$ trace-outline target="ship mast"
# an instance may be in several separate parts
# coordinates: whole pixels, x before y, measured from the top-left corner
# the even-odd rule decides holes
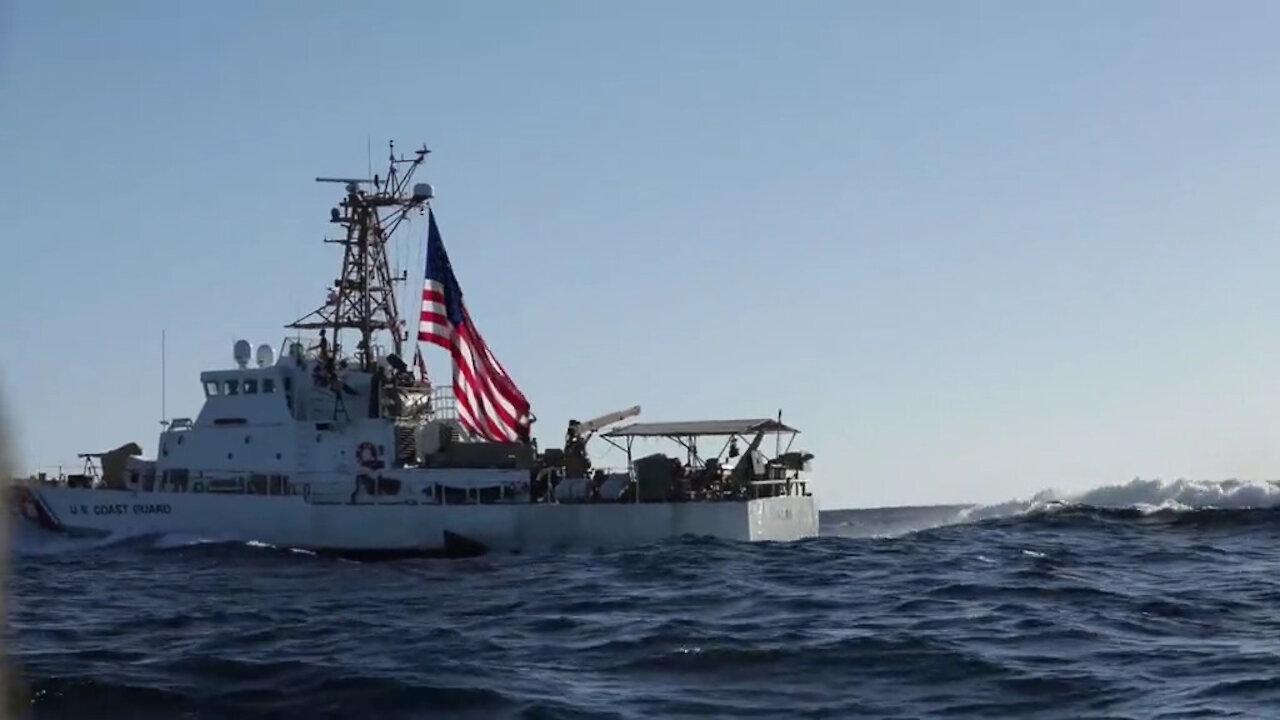
[[[347,195],[330,213],[330,222],[342,227],[346,233],[342,239],[324,239],[345,246],[342,270],[323,306],[285,327],[291,328],[329,330],[334,354],[342,348],[342,330],[356,330],[359,336],[354,357],[361,370],[372,371],[378,356],[374,339],[376,331],[387,330],[391,337],[391,352],[401,357],[408,336],[397,307],[394,284],[406,281],[405,271],[398,277],[392,277],[386,249],[387,242],[412,210],[422,213],[434,193],[428,183],[410,184],[413,175],[430,151],[424,146],[410,157],[395,157],[394,143],[390,143],[389,167],[385,178],[375,175],[372,179],[316,178],[317,182],[343,183]]]

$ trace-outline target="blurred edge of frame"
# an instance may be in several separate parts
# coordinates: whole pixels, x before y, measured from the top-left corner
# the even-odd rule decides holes
[[[0,720],[7,720],[25,715],[24,708],[29,708],[22,683],[10,662],[6,649],[7,641],[12,631],[8,616],[9,606],[9,564],[10,524],[13,517],[10,506],[12,496],[9,486],[13,479],[13,457],[11,453],[9,417],[5,406],[3,388],[0,386],[0,477],[4,482],[3,498],[0,502],[0,614],[5,620],[5,632],[0,633]]]

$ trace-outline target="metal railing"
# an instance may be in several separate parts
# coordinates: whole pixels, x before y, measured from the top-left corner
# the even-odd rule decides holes
[[[434,418],[442,420],[452,420],[457,419],[457,403],[452,385],[432,386],[430,400]]]

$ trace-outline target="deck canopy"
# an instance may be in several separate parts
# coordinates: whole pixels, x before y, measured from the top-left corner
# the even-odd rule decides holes
[[[760,432],[773,433],[798,433],[799,431],[771,418],[752,419],[641,423],[634,423],[614,429],[603,434],[602,437],[623,438],[648,437],[690,437],[743,435]]]

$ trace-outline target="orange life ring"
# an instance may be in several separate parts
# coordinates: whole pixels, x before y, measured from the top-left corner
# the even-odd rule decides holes
[[[375,467],[377,460],[377,454],[375,446],[369,441],[361,442],[357,449],[357,459],[360,464],[366,467],[371,468]]]

